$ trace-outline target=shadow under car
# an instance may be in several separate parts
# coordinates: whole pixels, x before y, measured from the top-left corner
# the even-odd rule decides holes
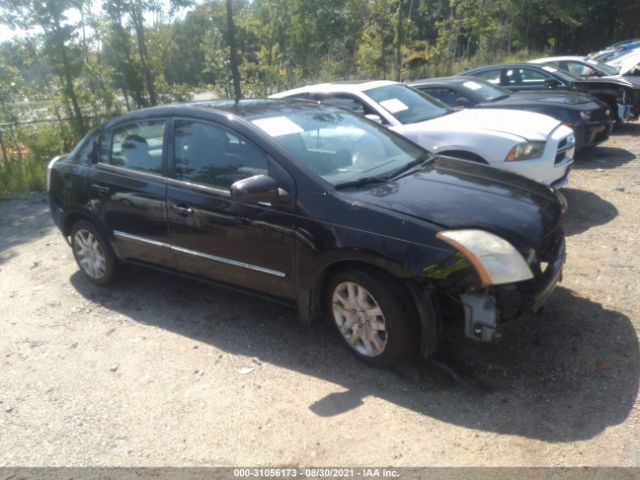
[[[257,357],[262,361],[341,385],[347,391],[309,400],[309,409],[319,416],[333,416],[358,407],[366,396],[376,396],[418,413],[471,429],[517,435],[554,442],[588,439],[625,420],[633,407],[638,391],[640,360],[636,333],[628,317],[575,294],[566,288],[558,288],[545,308],[544,315],[505,325],[502,341],[496,344],[478,344],[464,338],[447,346],[474,371],[479,387],[456,383],[430,362],[424,360],[393,370],[380,370],[368,367],[346,351],[329,328],[310,329],[297,322],[294,309],[180,277],[127,266],[127,275],[108,290],[93,286],[77,271],[70,278],[72,285],[86,298],[142,324],[152,325],[205,343],[231,354]]]

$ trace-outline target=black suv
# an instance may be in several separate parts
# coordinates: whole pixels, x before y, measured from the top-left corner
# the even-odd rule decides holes
[[[133,112],[107,122],[86,136],[71,153],[50,161],[48,179],[51,214],[71,246],[82,272],[90,282],[102,285],[112,280],[121,262],[132,262],[189,275],[296,304],[302,321],[313,324],[328,318],[352,352],[372,365],[389,366],[419,352],[429,355],[438,350],[443,310],[456,310],[465,317],[465,334],[480,341],[491,341],[500,323],[541,307],[560,279],[565,253],[561,221],[567,206],[562,196],[552,189],[519,176],[477,164],[435,157],[401,136],[346,110],[299,101],[246,100],[235,102],[208,102],[160,107]]]

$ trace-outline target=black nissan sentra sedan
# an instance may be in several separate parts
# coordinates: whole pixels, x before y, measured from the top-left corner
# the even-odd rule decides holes
[[[185,274],[297,305],[300,319],[307,324],[331,321],[345,344],[356,356],[374,366],[390,366],[419,353],[431,356],[439,347],[443,311],[457,310],[465,319],[465,335],[482,342],[492,340],[501,323],[540,309],[560,279],[566,252],[561,222],[567,206],[560,192],[517,175],[469,162],[435,157],[410,141],[362,117],[342,109],[293,100],[244,100],[185,104],[140,110],[108,121],[85,137],[70,154],[52,159],[47,172],[51,214],[71,246],[78,265],[88,280],[101,286],[113,280],[121,263],[130,262]]]

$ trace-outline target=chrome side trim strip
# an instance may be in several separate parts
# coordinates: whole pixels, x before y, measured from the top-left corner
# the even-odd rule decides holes
[[[251,264],[204,253],[171,245],[171,250],[186,254],[192,255],[218,262],[234,266],[248,269],[275,276],[282,278],[286,277],[286,273]]]
[[[195,256],[222,263],[238,267],[252,270],[282,278],[286,277],[286,273],[275,270],[247,263],[225,258],[196,251],[145,238],[118,231],[113,231],[114,235],[118,238],[122,238],[169,249],[173,251]]]
[[[166,243],[153,240],[147,238],[134,235],[123,232],[113,230],[113,234],[118,238],[122,238],[127,239],[160,247],[169,248],[169,250],[172,246]]]

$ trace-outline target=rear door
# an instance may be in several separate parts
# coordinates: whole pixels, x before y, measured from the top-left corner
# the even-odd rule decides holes
[[[100,136],[96,161],[89,175],[89,209],[94,212],[113,237],[115,247],[120,257],[171,267],[175,266],[169,246],[169,238],[166,214],[166,195],[167,185],[165,176],[167,161],[165,143],[168,121],[161,118],[127,123],[105,131]]]
[[[168,217],[172,246],[179,269],[199,276],[281,297],[293,298],[293,238],[295,218],[293,212],[295,185],[291,176],[262,150],[237,132],[219,124],[201,120],[174,119],[171,150],[173,177],[169,182],[167,191]],[[230,196],[230,185],[236,181],[260,174],[270,175],[289,193],[291,202],[287,205],[256,204],[248,205],[233,201]]]

